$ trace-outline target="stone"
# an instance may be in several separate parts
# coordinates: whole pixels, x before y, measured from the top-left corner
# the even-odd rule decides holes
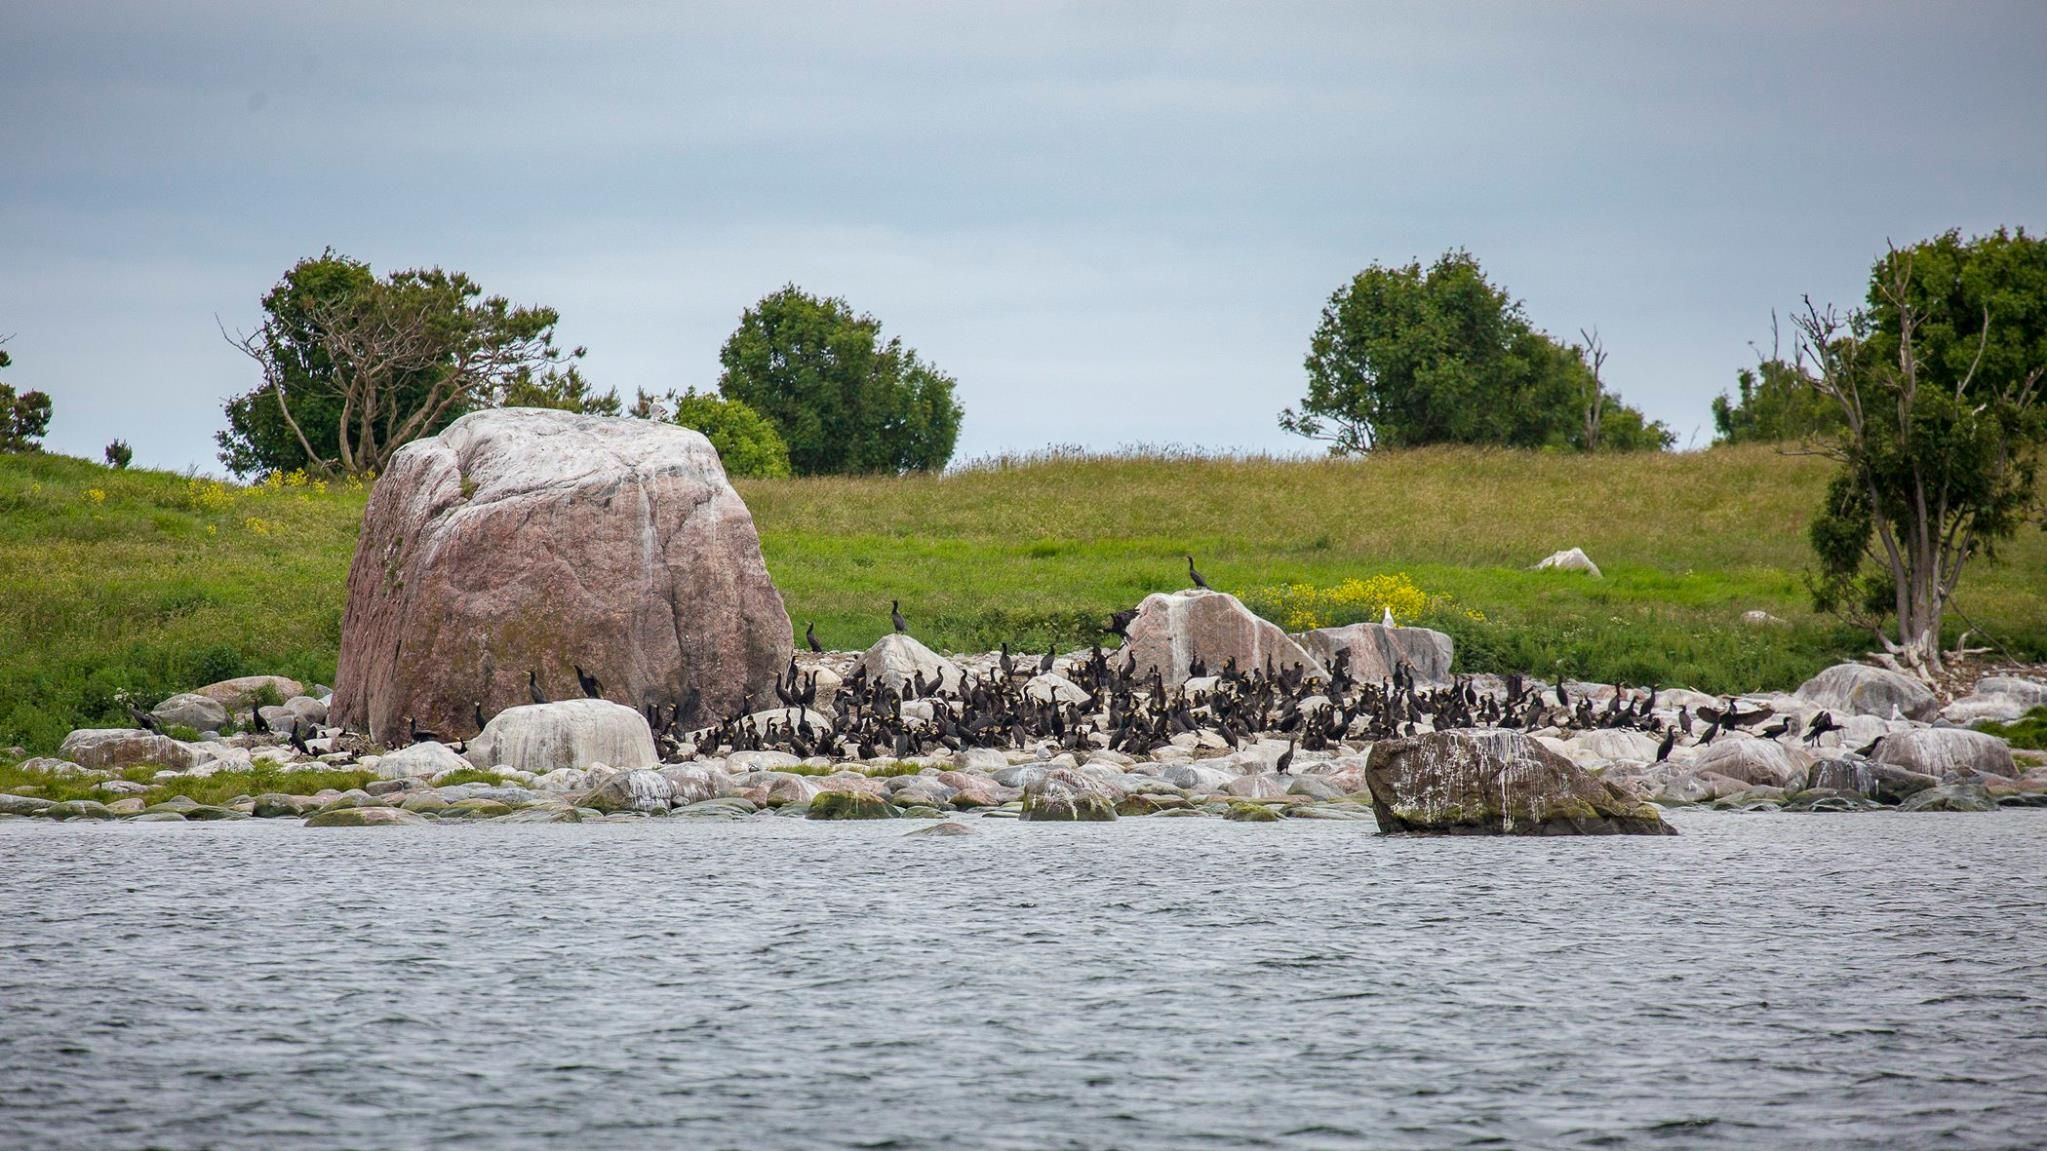
[[[1863,765],[1870,775],[1874,789],[1874,795],[1879,801],[1891,804],[1900,804],[1913,795],[1940,785],[1940,778],[1884,763],[1864,761]]]
[[[1787,621],[1768,612],[1760,609],[1752,609],[1744,612],[1741,618],[1744,624],[1753,627],[1772,627],[1785,625]]]
[[[298,719],[302,724],[312,726],[323,726],[327,724],[329,707],[326,701],[309,696],[301,695],[287,699],[284,705],[285,710]]]
[[[1998,805],[1985,788],[1977,784],[1958,783],[1926,789],[1907,797],[1898,807],[1899,812],[1985,812],[1997,810]]]
[[[1383,831],[1452,834],[1675,834],[1653,807],[1609,785],[1521,733],[1503,729],[1458,729],[1375,743],[1365,768],[1376,820]]]
[[[186,726],[198,731],[219,730],[229,719],[228,708],[216,700],[193,692],[169,696],[151,709],[150,716],[162,726]]]
[[[1976,684],[1971,694],[1955,700],[1942,710],[1941,718],[1951,723],[1962,725],[1972,725],[1986,722],[2009,723],[2020,719],[2036,707],[2047,706],[2047,683],[2038,680],[2007,676],[1984,677]]]
[[[1078,821],[1085,822],[1112,821],[1116,819],[1116,795],[1108,788],[1076,770],[1062,767],[1052,769],[1025,787],[1020,818],[1026,821]]]
[[[1537,564],[1534,570],[1553,570],[1583,572],[1594,578],[1601,578],[1601,573],[1598,567],[1581,548],[1574,547],[1569,549],[1552,553]]]
[[[909,634],[891,633],[884,636],[862,654],[859,665],[865,668],[870,678],[882,682],[899,691],[920,672],[926,684],[942,684],[946,691],[957,690],[964,673],[958,664],[937,654]]]
[[[1575,762],[1586,765],[1596,760],[1649,762],[1654,760],[1659,742],[1658,738],[1639,731],[1603,728],[1577,734],[1568,742],[1562,752]]]
[[[637,769],[619,773],[603,781],[578,801],[578,805],[606,813],[633,811],[646,813],[667,811],[672,806],[674,791],[672,783],[657,770]]]
[[[734,794],[731,778],[722,771],[695,764],[663,766],[658,773],[670,783],[672,791],[671,801],[676,807],[725,797]]]
[[[1925,684],[1907,675],[1874,666],[1849,663],[1829,667],[1800,686],[1795,694],[1798,699],[1830,711],[1838,718],[1845,715],[1865,715],[1888,719],[1896,712],[1905,718],[1921,722],[1931,720],[1939,710],[1938,699]]]
[[[963,836],[977,834],[972,828],[962,823],[946,821],[915,829],[905,834],[905,837],[914,836],[939,836],[944,837]]]
[[[1405,666],[1420,684],[1442,686],[1452,684],[1453,641],[1446,633],[1419,627],[1389,627],[1381,623],[1359,623],[1343,627],[1312,629],[1299,637],[1307,651],[1333,670],[1338,651],[1350,651],[1350,675],[1359,683],[1374,684],[1390,680],[1396,667]]]
[[[60,821],[75,819],[96,820],[110,820],[118,817],[103,804],[89,800],[68,800],[54,803],[40,812],[43,817]]]
[[[42,814],[54,805],[53,801],[37,797],[0,793],[0,814],[19,816],[34,816]]]
[[[1084,689],[1057,673],[1034,675],[1024,686],[1024,692],[1034,700],[1041,703],[1056,701],[1065,704],[1087,705],[1092,702],[1092,696]]]
[[[414,715],[421,726],[452,734],[469,732],[476,702],[488,713],[530,701],[527,673],[537,671],[544,691],[559,699],[578,695],[573,663],[599,678],[606,696],[635,710],[700,693],[699,717],[730,715],[750,696],[766,698],[792,652],[789,616],[763,562],[754,522],[706,438],[674,424],[525,408],[475,411],[398,451],[372,491],[349,577],[331,721],[386,739]]]
[[[286,701],[305,694],[305,689],[299,682],[283,676],[255,675],[231,678],[196,688],[191,694],[202,696],[221,704],[226,710],[245,713],[251,705],[268,693],[274,693],[277,701]]]
[[[427,822],[425,817],[417,813],[389,806],[338,808],[324,810],[308,818],[303,825],[310,828],[349,827],[418,824]]]
[[[58,753],[61,758],[91,768],[122,768],[153,763],[174,770],[186,770],[197,765],[198,756],[189,746],[162,735],[139,729],[77,729],[67,735]]]
[[[443,744],[433,741],[425,741],[376,757],[373,767],[381,779],[390,780],[413,778],[425,780],[441,774],[473,767],[472,763]]]
[[[624,769],[654,768],[660,762],[646,717],[632,708],[604,700],[586,698],[508,707],[491,718],[482,732],[467,742],[464,756],[475,767],[503,767],[543,775],[561,768],[586,769],[597,762]]]
[[[1772,740],[1739,736],[1724,736],[1705,747],[1690,749],[1684,763],[1696,772],[1717,774],[1758,786],[1801,787],[1806,780],[1814,758],[1809,752]]]
[[[1276,822],[1281,818],[1280,813],[1271,806],[1246,800],[1231,803],[1223,816],[1225,820],[1244,822]]]
[[[1128,624],[1126,642],[1111,658],[1120,666],[1132,666],[1136,675],[1144,678],[1156,667],[1169,687],[1182,685],[1190,677],[1192,660],[1200,657],[1211,671],[1219,671],[1232,657],[1241,671],[1261,670],[1269,661],[1276,670],[1302,664],[1310,674],[1327,677],[1323,664],[1276,625],[1255,615],[1233,595],[1200,588],[1170,593],[1154,593],[1139,603],[1137,616]]]
[[[2019,773],[2008,744],[1995,736],[1962,728],[1923,728],[1889,734],[1873,754],[1874,761],[1943,780],[1953,777],[1967,778],[1979,774],[2016,778]]]
[[[894,805],[877,795],[856,791],[823,791],[810,800],[806,818],[813,820],[861,820],[898,818],[901,813]]]

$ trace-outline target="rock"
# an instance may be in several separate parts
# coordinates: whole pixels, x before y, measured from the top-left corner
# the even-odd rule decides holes
[[[1744,624],[1753,627],[1771,627],[1784,625],[1788,622],[1766,611],[1758,609],[1752,609],[1744,612],[1741,618]]]
[[[860,791],[824,791],[816,795],[810,802],[806,818],[814,820],[861,820],[897,818],[901,814],[897,808],[879,796]]]
[[[1621,760],[1647,763],[1654,760],[1659,742],[1657,738],[1642,732],[1602,728],[1578,734],[1567,743],[1564,754],[1575,762],[1585,765],[1596,760]]]
[[[2019,774],[2008,744],[1992,735],[1961,728],[1924,728],[1892,733],[1883,740],[1874,754],[1874,761],[1943,780],[1953,777],[1967,778],[1979,773],[2014,778]]]
[[[560,699],[578,694],[571,663],[579,662],[602,682],[605,695],[635,710],[701,692],[699,716],[731,715],[748,695],[767,698],[793,647],[790,621],[761,557],[755,525],[708,441],[699,433],[658,421],[594,417],[541,409],[507,408],[474,412],[400,449],[372,491],[348,582],[332,721],[386,739],[412,714],[422,726],[449,733],[469,732],[477,700],[487,713],[529,701],[527,672],[537,669],[544,690]]]
[[[190,747],[165,736],[139,729],[116,728],[112,729],[81,729],[70,732],[60,746],[59,757],[87,767],[102,768],[122,768],[153,763],[174,770],[186,770],[197,765],[198,757]]]
[[[286,699],[285,710],[298,719],[303,725],[318,726],[326,726],[328,718],[328,704],[323,700],[309,696],[301,695]]]
[[[1835,664],[1800,686],[1795,693],[1798,699],[1833,712],[1838,717],[1845,715],[1867,715],[1887,719],[1897,712],[1905,718],[1920,721],[1931,720],[1939,709],[1938,700],[1927,686],[1914,678],[1869,664]]]
[[[1582,549],[1574,547],[1567,550],[1555,552],[1538,563],[1533,570],[1555,570],[1581,572],[1588,574],[1593,578],[1601,578],[1601,571]]]
[[[733,795],[732,778],[723,772],[694,764],[663,766],[658,773],[670,783],[672,790],[671,802],[678,807]]]
[[[1458,729],[1375,743],[1366,768],[1375,817],[1381,830],[1459,834],[1675,834],[1651,805],[1641,803],[1520,733],[1502,729]]]
[[[1176,788],[1192,792],[1211,792],[1221,790],[1235,777],[1229,773],[1210,767],[1182,764],[1165,767],[1159,777]]]
[[[539,775],[563,768],[586,769],[597,762],[624,769],[654,768],[660,763],[651,731],[643,715],[631,708],[604,700],[572,699],[543,704],[529,704],[506,708],[491,718],[482,732],[467,742],[465,756],[476,767],[506,767]]]
[[[1714,773],[1755,785],[1791,788],[1804,785],[1813,761],[1812,754],[1776,741],[1739,736],[1726,736],[1705,747],[1692,749],[1685,762],[1693,771]]]
[[[1898,807],[1899,812],[1984,812],[1997,810],[1998,805],[1985,788],[1975,784],[1958,783],[1931,788],[1916,793],[1905,799]]]
[[[879,640],[860,657],[860,664],[871,677],[899,691],[920,672],[926,684],[942,684],[947,691],[956,690],[963,678],[963,671],[957,664],[939,655],[908,634],[890,633]]]
[[[305,694],[305,688],[297,681],[282,676],[254,675],[233,678],[209,684],[194,690],[191,694],[202,696],[221,704],[227,711],[245,713],[253,702],[267,693],[274,693],[277,700],[284,701]]]
[[[1917,793],[1939,786],[1939,778],[1889,764],[1865,761],[1864,766],[1872,780],[1875,798],[1885,803],[1899,804]]]
[[[437,775],[473,767],[472,763],[443,744],[431,740],[411,745],[376,758],[374,769],[382,779],[389,780],[412,778],[429,779]]]
[[[1262,772],[1234,778],[1226,782],[1222,788],[1223,794],[1248,799],[1266,799],[1282,797],[1288,793],[1289,778],[1271,772]]]
[[[1241,800],[1231,803],[1222,818],[1230,821],[1251,822],[1276,822],[1282,817],[1272,806],[1246,800]]]
[[[61,821],[74,819],[97,820],[111,820],[117,816],[103,804],[89,800],[57,801],[39,813],[49,819]]]
[[[2024,717],[2030,710],[2047,704],[2047,683],[2019,677],[1994,676],[1979,681],[1970,695],[1955,700],[1942,710],[1941,718],[1953,724],[1970,725],[1985,722],[2009,723]]]
[[[1116,819],[1116,796],[1106,787],[1076,770],[1068,768],[1054,768],[1025,787],[1020,818],[1027,821],[1112,821]]]
[[[1311,630],[1299,637],[1304,647],[1326,667],[1334,668],[1338,651],[1349,650],[1351,676],[1361,683],[1374,684],[1391,679],[1396,667],[1406,666],[1420,684],[1445,685],[1452,683],[1453,642],[1447,634],[1421,627],[1389,627],[1379,623],[1361,623],[1342,627]]]
[[[0,793],[0,814],[19,816],[34,816],[42,814],[54,805],[53,801],[43,798]]]
[[[339,808],[324,810],[308,818],[303,825],[310,828],[378,826],[387,825],[421,824],[426,822],[425,817],[417,813],[396,808],[377,806]]]
[[[1874,798],[1879,794],[1878,782],[1869,762],[1852,756],[1817,760],[1809,769],[1806,790],[1855,795]]]
[[[208,697],[192,693],[184,693],[168,697],[151,709],[150,716],[161,725],[190,727],[196,731],[216,731],[226,723],[230,713],[222,703]]]
[[[1068,704],[1086,705],[1092,702],[1092,696],[1084,689],[1059,674],[1050,673],[1033,676],[1024,686],[1024,692],[1039,703],[1055,701]]]
[[[282,793],[265,793],[256,797],[250,814],[260,818],[296,817],[321,806],[318,800],[307,796],[299,796]]]
[[[579,801],[577,805],[606,813],[629,811],[648,813],[665,812],[673,805],[674,789],[670,781],[656,770],[638,769],[613,775],[599,784]]]
[[[294,724],[306,722],[288,707],[280,706],[266,706],[255,709],[263,721],[268,730],[274,733],[290,733]]]
[[[905,837],[914,836],[963,836],[977,834],[973,829],[964,824],[949,821],[938,823],[915,829],[911,832],[905,833]]]
[[[1210,590],[1194,589],[1172,593],[1154,593],[1141,601],[1136,618],[1127,626],[1128,639],[1111,659],[1132,666],[1140,678],[1157,668],[1169,686],[1181,685],[1189,678],[1191,661],[1198,655],[1212,670],[1220,670],[1231,657],[1243,672],[1263,668],[1269,660],[1276,670],[1302,663],[1311,674],[1326,676],[1328,672],[1317,659],[1275,625],[1255,615],[1234,596]]]

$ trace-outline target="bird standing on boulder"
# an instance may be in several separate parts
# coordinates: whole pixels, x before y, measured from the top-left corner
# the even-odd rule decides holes
[[[587,698],[602,699],[602,686],[599,680],[594,675],[587,672],[578,665],[574,665],[574,670],[580,687]]]
[[[1823,710],[1815,717],[1805,735],[1804,742],[1810,746],[1816,746],[1823,735],[1830,731],[1841,730],[1841,726],[1835,722],[1830,712]]]
[[[550,701],[539,685],[536,671],[529,669],[529,693],[534,704],[546,704]]]
[[[1669,756],[1674,747],[1679,734],[1677,729],[1673,727],[1666,732],[1657,750],[1654,762],[1659,763],[1664,762]]]
[[[1186,556],[1189,577],[1195,587],[1201,589],[1210,589],[1210,585],[1198,571],[1190,554]]]
[[[480,700],[473,703],[473,718],[477,729],[480,734],[487,725],[487,721],[481,708]]]
[[[131,719],[137,728],[155,733],[161,734],[161,728],[154,717],[128,703],[126,707]]]
[[[907,622],[900,611],[899,600],[892,600],[891,620],[894,632],[898,634],[907,634]]]
[[[1296,741],[1290,738],[1287,750],[1276,760],[1275,771],[1280,774],[1288,774],[1294,758]]]
[[[820,653],[824,650],[816,637],[814,629],[814,622],[806,621],[805,637],[808,648],[812,653]]]

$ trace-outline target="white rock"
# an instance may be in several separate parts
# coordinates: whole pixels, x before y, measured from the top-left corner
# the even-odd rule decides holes
[[[878,641],[861,656],[860,665],[866,669],[870,678],[876,679],[899,691],[920,672],[927,684],[940,683],[946,691],[957,690],[964,674],[958,665],[936,653],[907,634],[891,633]]]
[[[378,757],[365,757],[364,764],[374,770],[384,779],[411,778],[434,779],[475,765],[443,744],[433,741],[424,741]]]
[[[1837,719],[1846,715],[1870,715],[1888,719],[1897,711],[1903,718],[1923,721],[1932,719],[1939,709],[1938,699],[1923,682],[1900,673],[1868,665],[1850,663],[1827,668],[1797,688],[1796,697],[1832,712]]]
[[[1555,552],[1541,561],[1535,566],[1535,570],[1558,570],[1584,572],[1595,578],[1601,578],[1601,571],[1582,549],[1574,547],[1567,550]]]
[[[659,763],[651,731],[644,717],[633,708],[599,699],[572,699],[543,704],[520,705],[500,711],[467,746],[467,758],[476,766],[504,765],[541,775],[559,768],[584,768],[600,762],[621,769],[652,768]]]
[[[1033,699],[1043,703],[1056,700],[1061,703],[1085,705],[1091,702],[1092,698],[1088,692],[1057,673],[1036,675],[1025,684],[1024,691]]]

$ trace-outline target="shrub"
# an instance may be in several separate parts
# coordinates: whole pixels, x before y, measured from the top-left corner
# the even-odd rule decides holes
[[[132,461],[133,454],[132,449],[124,440],[116,438],[105,447],[103,452],[106,462],[115,469],[126,469]]]

